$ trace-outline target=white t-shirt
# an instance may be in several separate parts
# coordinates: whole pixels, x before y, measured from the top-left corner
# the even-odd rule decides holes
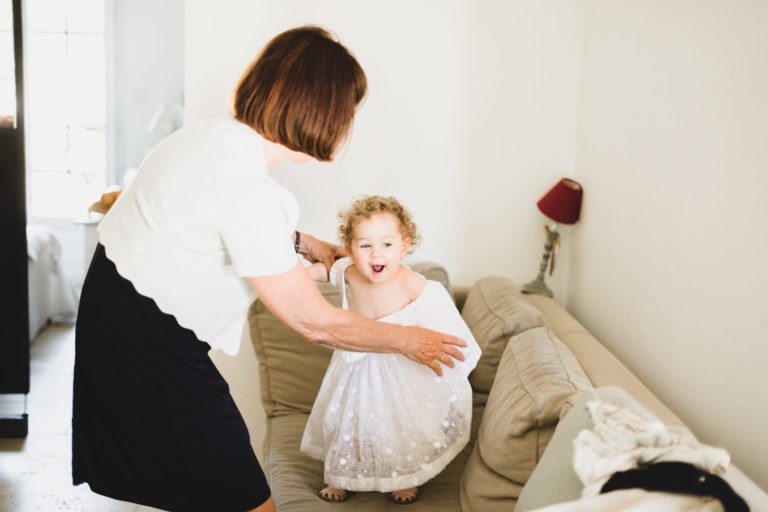
[[[194,331],[198,338],[231,355],[237,352],[248,307],[255,298],[255,293],[244,277],[280,274],[288,271],[298,263],[290,237],[298,221],[299,209],[295,197],[269,176],[263,152],[263,138],[252,129],[228,115],[200,121],[184,127],[161,142],[145,159],[135,177],[99,224],[99,240],[121,275],[133,283],[138,292],[153,299],[163,312],[174,315],[181,325]]]

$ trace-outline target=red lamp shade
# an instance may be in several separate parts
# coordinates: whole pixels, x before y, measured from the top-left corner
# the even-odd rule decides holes
[[[539,210],[545,215],[557,223],[566,224],[574,224],[579,220],[583,191],[582,186],[577,182],[569,178],[563,178],[542,197],[537,203]]]

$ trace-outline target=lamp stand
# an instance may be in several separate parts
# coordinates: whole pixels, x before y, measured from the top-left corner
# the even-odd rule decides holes
[[[522,292],[526,294],[531,294],[544,295],[549,297],[553,297],[553,293],[549,288],[544,281],[545,272],[551,258],[550,276],[554,267],[554,258],[553,249],[556,249],[559,239],[559,234],[557,231],[557,224],[545,225],[545,229],[547,234],[547,238],[544,246],[544,250],[537,278],[523,286]]]

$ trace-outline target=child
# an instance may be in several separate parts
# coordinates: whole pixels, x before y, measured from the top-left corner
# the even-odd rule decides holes
[[[340,217],[339,235],[349,257],[338,260],[330,270],[330,282],[341,289],[344,308],[383,322],[416,325],[457,336],[467,342],[464,361],[455,361],[455,368],[444,367],[443,377],[437,377],[431,369],[400,354],[335,351],[316,399],[302,439],[301,450],[312,457],[325,462],[325,488],[317,493],[324,501],[343,502],[355,491],[388,491],[390,500],[399,504],[412,503],[418,499],[418,487],[440,473],[468,442],[471,420],[472,396],[467,377],[479,359],[480,349],[460,315],[449,293],[440,283],[428,280],[400,263],[419,238],[410,214],[395,198],[369,195],[356,201]],[[324,279],[323,268],[309,269],[315,279]]]

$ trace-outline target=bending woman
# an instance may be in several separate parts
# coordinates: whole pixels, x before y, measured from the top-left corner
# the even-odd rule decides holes
[[[440,363],[453,367],[453,358],[462,359],[463,340],[420,328],[380,323],[334,307],[325,300],[296,256],[296,251],[329,267],[343,249],[295,230],[300,212],[294,196],[271,178],[268,171],[281,162],[330,161],[349,132],[356,109],[366,92],[366,76],[354,57],[325,30],[309,26],[286,31],[271,40],[243,76],[234,93],[233,115],[206,119],[187,125],[164,140],[147,156],[136,176],[99,224],[99,242],[83,286],[76,328],[73,423],[73,480],[76,485],[86,482],[94,492],[126,501],[169,510],[274,511],[268,483],[252,450],[247,429],[224,380],[207,354],[211,348],[237,353],[248,307],[257,295],[279,319],[312,342],[338,349],[371,352],[398,352],[442,374]]]

